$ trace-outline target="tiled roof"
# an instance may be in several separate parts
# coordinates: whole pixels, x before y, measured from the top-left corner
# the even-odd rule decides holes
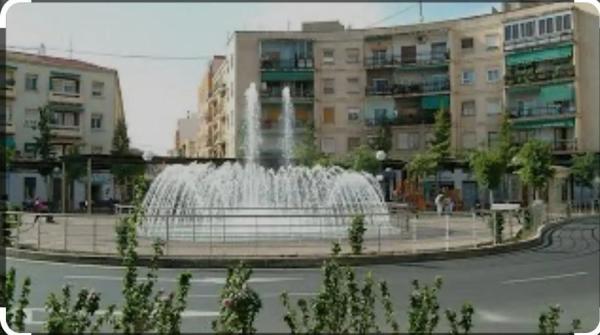
[[[75,59],[62,58],[45,55],[33,54],[29,53],[6,50],[6,61],[23,62],[42,65],[75,69],[82,70],[106,72],[116,72],[116,70]]]

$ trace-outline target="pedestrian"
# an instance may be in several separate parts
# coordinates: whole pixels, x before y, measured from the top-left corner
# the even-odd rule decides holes
[[[435,203],[437,212],[440,217],[443,213],[444,201],[444,196],[442,192],[439,192],[434,201]]]

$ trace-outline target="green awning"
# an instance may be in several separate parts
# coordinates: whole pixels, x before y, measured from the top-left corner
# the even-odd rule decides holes
[[[532,86],[520,86],[508,87],[507,89],[508,93],[513,94],[528,94],[535,93],[539,92],[540,88],[537,86]]]
[[[565,45],[563,46],[539,50],[520,52],[508,55],[506,58],[506,65],[510,66],[528,63],[541,61],[555,59],[570,57],[572,56],[572,45]]]
[[[4,137],[3,142],[5,148],[10,148],[15,149],[16,147],[16,145],[15,140],[13,136],[6,136],[8,137]]]
[[[523,130],[545,128],[570,128],[574,127],[575,123],[575,118],[566,118],[564,119],[554,119],[532,120],[527,120],[519,121],[518,119],[514,120],[513,129],[518,130]]]
[[[433,96],[426,96],[422,98],[421,103],[421,107],[424,109],[432,109],[436,110],[441,109],[448,109],[450,104],[450,100],[449,95],[435,95]]]
[[[540,93],[539,98],[542,102],[547,103],[552,103],[556,101],[572,101],[574,97],[574,89],[572,83],[563,84],[551,85],[542,87]]]
[[[69,73],[52,71],[50,73],[50,78],[57,77],[68,79],[73,79],[78,80],[80,77],[80,75],[78,74]]]
[[[270,71],[268,72],[262,72],[262,81],[313,81],[313,71]]]

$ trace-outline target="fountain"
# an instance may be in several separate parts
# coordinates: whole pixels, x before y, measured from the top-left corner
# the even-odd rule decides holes
[[[255,85],[251,84],[246,92],[247,110],[246,120],[245,163],[226,163],[220,166],[209,164],[174,165],[166,167],[152,183],[143,202],[146,216],[139,230],[141,236],[174,240],[209,241],[230,241],[346,238],[351,218],[359,213],[365,215],[367,230],[365,234],[367,238],[382,234],[390,235],[396,231],[389,224],[389,214],[377,181],[371,174],[347,170],[337,167],[307,167],[291,165],[293,142],[293,108],[288,88],[284,89],[283,97],[284,105],[284,135],[281,143],[285,164],[277,170],[264,168],[257,163],[261,138],[259,126],[260,108]]]

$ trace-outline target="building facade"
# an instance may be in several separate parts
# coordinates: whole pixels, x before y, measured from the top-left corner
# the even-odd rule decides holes
[[[39,108],[47,107],[51,113],[50,122],[52,154],[59,159],[76,147],[80,154],[111,154],[115,124],[125,120],[119,77],[116,70],[77,60],[54,57],[41,54],[34,54],[6,51],[7,61],[4,69],[6,79],[2,86],[3,113],[0,118],[3,139],[5,147],[14,150],[14,161],[31,162],[39,161],[35,138],[39,136],[38,124],[40,116]],[[42,199],[50,198],[46,183],[36,170],[18,170],[12,169],[5,177],[10,202],[19,205],[23,202],[38,197]],[[95,171],[92,178],[93,199],[104,200],[114,197],[112,176],[106,171]],[[81,182],[75,182],[71,191],[73,204],[85,200],[85,185]],[[50,192],[54,193],[55,199],[59,199],[61,181],[59,173],[53,180]]]

